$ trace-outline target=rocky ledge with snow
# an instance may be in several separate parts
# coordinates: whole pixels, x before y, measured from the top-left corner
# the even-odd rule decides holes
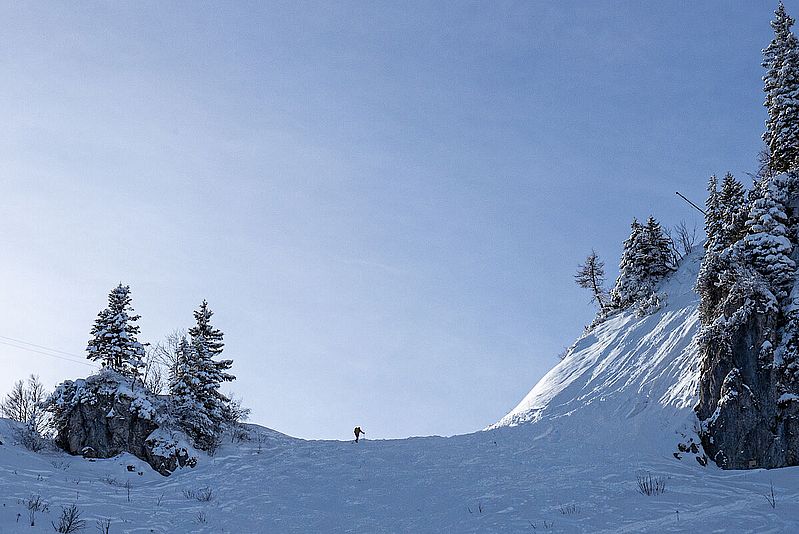
[[[53,415],[58,431],[55,441],[58,446],[71,454],[94,458],[110,458],[126,451],[145,461],[162,475],[169,475],[179,467],[196,465],[196,455],[182,433],[172,428],[169,423],[168,404],[161,398],[136,385],[131,379],[109,369],[104,369],[97,374],[84,379],[66,381],[58,386],[47,403],[48,409]]]

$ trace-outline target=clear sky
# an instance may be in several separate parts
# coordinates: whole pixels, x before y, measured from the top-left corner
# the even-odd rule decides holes
[[[594,316],[586,292],[575,286],[571,275],[593,247],[614,275],[631,218],[654,215],[667,225],[701,220],[673,192],[701,201],[709,174],[731,171],[744,181],[755,168],[763,126],[761,50],[770,41],[774,2],[290,2],[131,2],[67,3],[7,2],[0,6],[0,124],[0,245],[0,343],[12,337],[82,356],[92,322],[116,283],[130,284],[142,331],[140,341],[156,342],[173,329],[192,325],[192,310],[206,297],[225,338],[238,380],[229,388],[243,396],[255,422],[299,437],[349,439],[356,424],[373,438],[470,432],[491,424],[515,406]],[[92,371],[89,367],[0,344],[0,392],[29,373],[38,373],[48,385]],[[799,16],[799,2],[788,1],[788,12]]]

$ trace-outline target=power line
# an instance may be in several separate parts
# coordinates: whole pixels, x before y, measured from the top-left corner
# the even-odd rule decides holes
[[[31,348],[16,344],[5,341],[0,341],[0,344],[5,345],[27,351],[35,353],[53,358],[80,364],[85,365],[96,368],[99,368],[99,366],[95,364],[85,361],[77,360]],[[31,344],[29,344],[35,346],[37,345]]]
[[[6,340],[31,346],[48,351],[62,354],[79,358],[83,358],[81,355],[52,348],[18,339],[0,335],[0,339],[4,339]]]

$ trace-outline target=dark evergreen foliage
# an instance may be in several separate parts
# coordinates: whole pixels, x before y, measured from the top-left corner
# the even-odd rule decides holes
[[[619,269],[620,273],[611,295],[611,306],[616,309],[624,309],[653,295],[657,285],[664,276],[673,270],[674,264],[673,244],[658,222],[651,216],[645,225],[641,225],[635,218],[632,223],[630,237],[624,242],[622,256]]]
[[[791,31],[795,20],[786,13],[784,5],[780,2],[771,25],[774,31],[774,38],[764,51],[762,66],[768,70],[764,78],[765,106],[769,112],[763,139],[770,151],[769,165],[774,172],[784,172],[796,169],[799,162],[799,42]]]

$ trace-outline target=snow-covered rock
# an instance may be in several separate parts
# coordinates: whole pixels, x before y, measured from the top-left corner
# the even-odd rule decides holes
[[[47,402],[57,432],[55,443],[68,453],[99,458],[109,458],[127,452],[146,461],[162,475],[168,475],[179,467],[196,465],[196,455],[179,432],[167,430],[164,426],[168,426],[167,407],[165,401],[149,392],[141,386],[137,387],[130,379],[112,370],[106,368],[88,378],[62,382]]]

